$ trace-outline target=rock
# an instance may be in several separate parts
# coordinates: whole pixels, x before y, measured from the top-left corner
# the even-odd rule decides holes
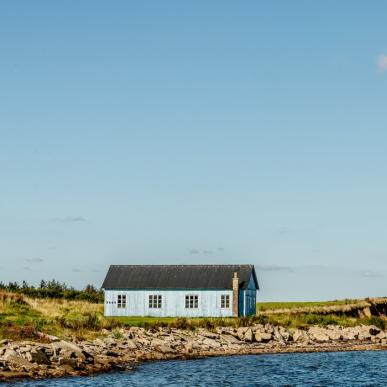
[[[105,352],[106,357],[107,356],[114,357],[118,357],[119,355],[120,354],[114,351],[109,350]]]
[[[255,341],[257,342],[261,342],[265,343],[270,341],[272,339],[272,335],[269,333],[257,331],[255,334]]]
[[[128,339],[125,344],[127,347],[128,348],[132,350],[136,350],[138,348],[134,340]]]
[[[360,318],[361,317],[369,318],[373,316],[372,315],[371,311],[369,307],[367,307],[360,310],[359,311]]]
[[[212,332],[210,332],[204,329],[199,329],[198,334],[204,337],[206,337],[211,339],[215,339],[219,337],[219,335]]]
[[[282,338],[285,342],[292,341],[292,337],[291,334],[283,327],[281,325],[278,329],[278,331]]]
[[[252,342],[253,340],[253,334],[252,329],[249,328],[245,333],[244,336],[244,340],[248,342]]]
[[[3,358],[7,360],[14,357],[18,357],[18,355],[16,351],[15,350],[11,348],[7,348],[4,354],[3,353]]]
[[[328,342],[330,339],[327,333],[326,329],[318,327],[311,327],[308,332],[312,339],[317,342],[319,343]]]
[[[387,334],[385,332],[381,331],[375,336],[375,337],[379,339],[379,340],[383,340],[383,339],[387,338]]]
[[[156,339],[152,339],[150,346],[151,344],[151,348],[152,347],[160,346],[165,344],[165,341],[160,339],[154,338]]]
[[[238,328],[236,333],[238,338],[243,341],[244,337],[245,332],[250,328],[245,327],[241,327],[239,328]]]
[[[228,343],[235,344],[239,344],[240,342],[240,340],[234,336],[230,334],[225,334],[221,336],[223,340],[227,342]]]
[[[338,341],[342,339],[342,335],[340,331],[336,330],[327,330],[327,332],[326,332],[329,337],[330,340],[334,341]]]
[[[33,368],[34,368],[34,365],[27,360],[19,356],[15,355],[8,355],[7,358],[7,362],[9,366],[12,371],[17,370],[23,370],[28,371]]]
[[[381,331],[382,330],[377,327],[373,325],[372,325],[368,327],[368,332],[373,336],[375,336],[381,332]]]
[[[344,341],[348,341],[357,340],[359,336],[359,332],[353,328],[344,328],[342,331],[342,338]]]
[[[61,341],[52,343],[53,348],[58,349],[61,351],[65,350],[70,351],[77,353],[82,354],[82,349],[78,346],[75,344],[62,340]]]
[[[189,343],[188,341],[185,345],[185,352],[188,353],[194,352],[193,351],[193,343],[191,340]]]
[[[58,362],[59,365],[62,366],[68,366],[72,368],[73,368],[77,366],[77,360],[75,358],[63,357],[59,357]]]
[[[48,357],[42,350],[38,348],[34,348],[29,352],[26,353],[26,359],[30,362],[36,363],[39,364],[50,364],[49,358]]]
[[[275,340],[280,343],[283,344],[285,344],[285,341],[280,332],[278,328],[276,327],[275,326],[273,336],[274,340]]]
[[[203,341],[203,345],[208,346],[211,348],[218,348],[222,345],[219,342],[213,339],[207,338],[206,337]]]
[[[156,350],[164,354],[173,353],[177,352],[174,349],[167,345],[160,345],[154,348],[156,349]]]

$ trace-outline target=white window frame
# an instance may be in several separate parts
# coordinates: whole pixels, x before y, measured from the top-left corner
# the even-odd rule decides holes
[[[230,300],[231,298],[229,294],[222,294],[220,298],[220,303],[221,309],[229,309],[231,304]]]
[[[149,309],[161,309],[162,307],[162,295],[158,294],[150,294],[148,298],[148,305]]]
[[[118,294],[117,297],[117,308],[122,309],[126,308],[127,304],[127,296],[124,294]]]
[[[195,294],[186,294],[185,297],[185,308],[188,309],[198,309],[199,307],[199,295]]]

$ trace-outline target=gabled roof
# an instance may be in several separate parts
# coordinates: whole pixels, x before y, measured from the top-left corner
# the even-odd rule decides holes
[[[107,289],[228,289],[232,290],[232,279],[236,271],[238,273],[240,289],[246,289],[252,275],[257,290],[259,288],[257,278],[253,265],[111,265],[103,283],[102,288]]]

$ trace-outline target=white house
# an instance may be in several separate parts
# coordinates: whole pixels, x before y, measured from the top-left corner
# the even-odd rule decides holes
[[[218,317],[247,316],[256,314],[256,293],[259,288],[255,270],[253,265],[111,265],[102,286],[105,294],[105,301],[104,310],[105,316],[117,316],[194,317]]]

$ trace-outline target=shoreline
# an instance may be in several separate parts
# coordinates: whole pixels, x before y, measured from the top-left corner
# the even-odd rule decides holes
[[[285,328],[276,326],[256,324],[252,326],[239,328],[222,327],[211,331],[201,328],[193,331],[169,328],[159,328],[157,331],[134,327],[113,332],[109,331],[100,332],[105,336],[91,341],[66,341],[52,336],[42,335],[42,342],[25,341],[19,342],[8,340],[0,340],[0,383],[18,379],[37,379],[73,376],[85,376],[114,371],[123,371],[133,369],[142,362],[168,360],[189,360],[219,356],[329,352],[368,351],[380,351],[387,350],[387,333],[374,326],[358,326],[351,328],[332,326],[325,327],[313,326],[305,330]]]

